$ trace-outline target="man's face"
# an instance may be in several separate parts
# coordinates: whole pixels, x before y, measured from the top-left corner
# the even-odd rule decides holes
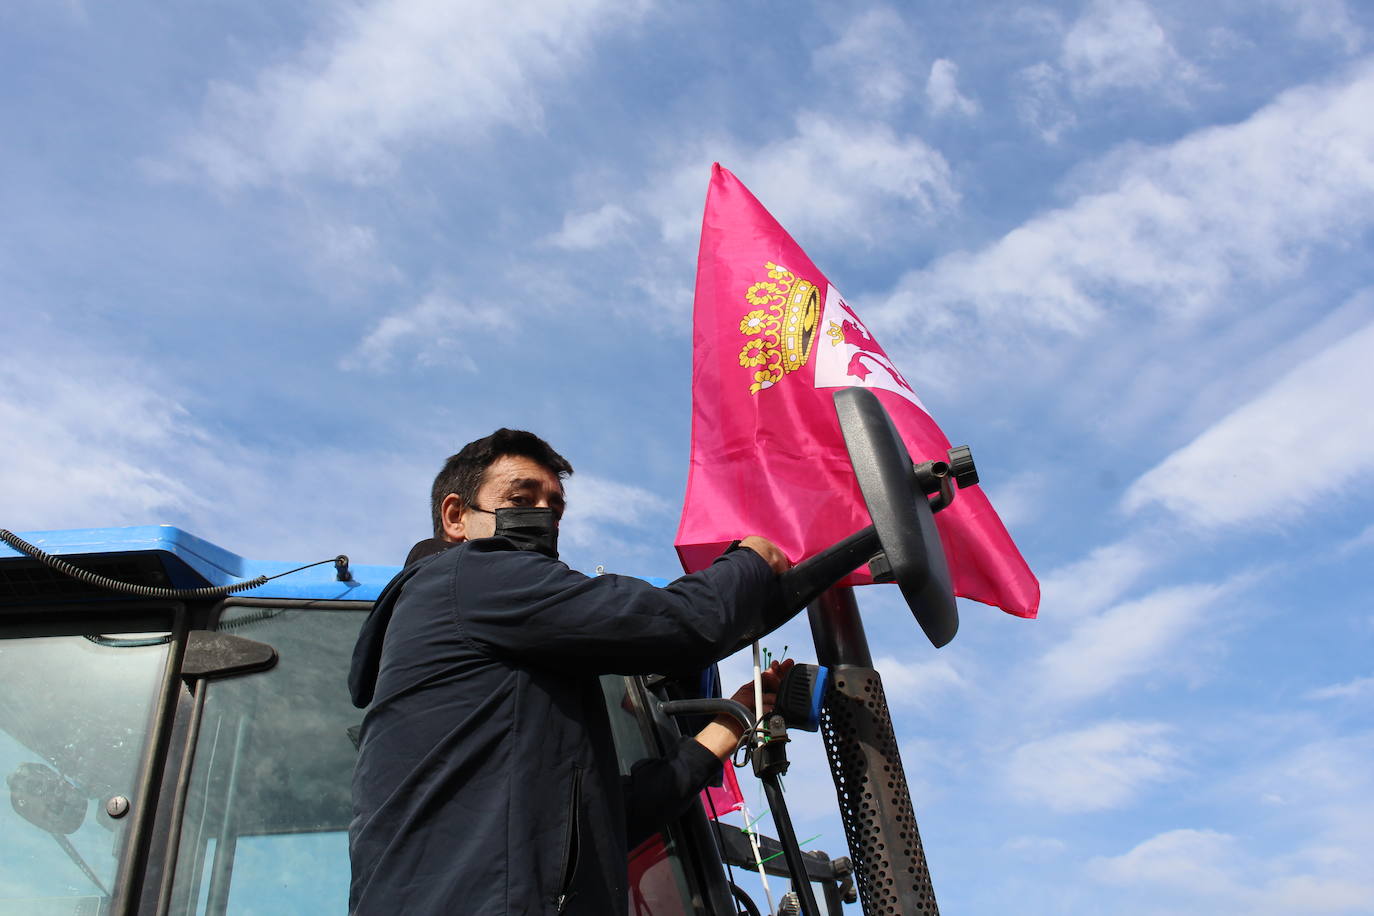
[[[556,518],[561,519],[565,505],[563,488],[556,474],[532,459],[523,456],[507,455],[499,458],[488,466],[474,506],[465,506],[456,494],[447,495],[440,506],[445,539],[459,541],[489,537],[495,533],[494,510],[504,507],[544,507],[552,509]]]

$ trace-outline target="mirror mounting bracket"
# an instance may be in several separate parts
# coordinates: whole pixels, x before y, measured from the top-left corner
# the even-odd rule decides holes
[[[275,666],[279,657],[277,651],[271,645],[223,632],[192,629],[187,635],[187,641],[180,674],[186,680],[222,678],[268,670]]]

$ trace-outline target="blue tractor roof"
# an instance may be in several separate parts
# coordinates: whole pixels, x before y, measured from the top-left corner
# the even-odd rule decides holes
[[[144,526],[21,532],[15,534],[46,552],[81,567],[81,556],[101,559],[154,557],[160,560],[171,588],[191,588],[227,585],[264,575],[272,576],[324,557],[288,562],[249,560],[171,525]],[[339,581],[332,562],[293,573],[236,594],[247,597],[313,600],[374,600],[400,567],[395,566],[351,565],[349,582]],[[0,572],[15,559],[27,565],[35,562],[0,541]]]

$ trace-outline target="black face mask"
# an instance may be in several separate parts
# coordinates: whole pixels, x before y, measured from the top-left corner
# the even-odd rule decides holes
[[[559,523],[552,508],[540,507],[504,507],[495,510],[495,536],[504,537],[515,543],[519,549],[535,551],[554,559],[558,558],[558,542]]]

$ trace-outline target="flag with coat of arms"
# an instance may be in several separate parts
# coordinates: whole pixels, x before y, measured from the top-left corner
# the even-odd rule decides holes
[[[734,175],[716,163],[708,190],[699,253],[694,312],[693,408],[691,459],[683,512],[675,544],[687,572],[707,567],[734,539],[755,533],[771,539],[795,564],[871,523],[852,471],[832,401],[834,389],[858,385],[874,390],[891,416],[914,461],[945,460],[950,444],[911,385],[858,315],[796,243]],[[1040,587],[980,486],[960,489],[953,504],[935,516],[957,594],[1026,618],[1037,615]],[[871,584],[866,567],[848,577],[847,584]]]

